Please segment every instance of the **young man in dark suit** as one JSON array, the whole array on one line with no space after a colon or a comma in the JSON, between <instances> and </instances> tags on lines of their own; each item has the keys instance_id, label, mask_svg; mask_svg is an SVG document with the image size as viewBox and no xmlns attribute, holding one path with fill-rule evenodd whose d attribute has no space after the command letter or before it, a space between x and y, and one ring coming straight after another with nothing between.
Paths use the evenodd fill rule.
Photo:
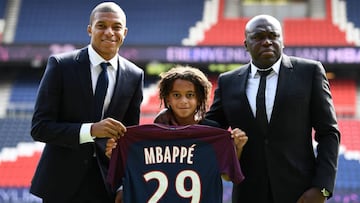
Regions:
<instances>
[{"instance_id":1,"label":"young man in dark suit","mask_svg":"<svg viewBox=\"0 0 360 203\"><path fill-rule=\"evenodd\" d=\"M39 88L32 121L31 135L34 140L46 143L40 160L31 184L30 192L39 197L45 202L57 202L61 203L68 202L114 202L115 194L109 187L105 180L107 173L109 161L104 151L107 138L119 138L126 130L126 126L139 124L140 107L143 97L143 85L144 75L143 70L118 54L127 32L125 12L114 2L104 2L95 7L90 16L90 22L87 28L91 41L87 47L67 53L50 56L42 79Z\"/></svg>"},{"instance_id":2,"label":"young man in dark suit","mask_svg":"<svg viewBox=\"0 0 360 203\"><path fill-rule=\"evenodd\" d=\"M251 57L250 63L232 71L220 75L218 79L218 86L215 91L214 100L206 118L217 122L224 130L229 127L242 129L248 137L248 141L243 149L240 161L245 178L243 182L233 187L233 203L250 203L254 202L269 203L303 203L308 202L317 203L324 202L331 197L334 188L337 166L340 135L328 80L321 62L283 55L283 36L280 22L272 16L260 15L251 19L246 26L244 44ZM313 129L315 133L314 139L318 142L315 154L313 149L312 134Z\"/></svg>"}]
</instances>

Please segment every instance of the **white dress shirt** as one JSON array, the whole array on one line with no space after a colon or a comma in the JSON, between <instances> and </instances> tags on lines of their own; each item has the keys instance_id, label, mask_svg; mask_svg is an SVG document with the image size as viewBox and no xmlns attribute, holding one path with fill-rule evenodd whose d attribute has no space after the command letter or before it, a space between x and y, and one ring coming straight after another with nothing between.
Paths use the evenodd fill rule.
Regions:
<instances>
[{"instance_id":1,"label":"white dress shirt","mask_svg":"<svg viewBox=\"0 0 360 203\"><path fill-rule=\"evenodd\" d=\"M93 48L90 44L88 47L88 51L90 63L91 78L92 82L93 94L95 94L95 90L98 77L101 71L100 63L105 62L109 62L112 66L108 66L107 70L109 82L107 92L104 103L103 111L104 113L107 109L110 103L112 95L114 91L116 80L118 65L118 55L115 56L115 57L108 61L104 60ZM80 144L89 142L93 142L93 137L91 137L91 127L92 123L85 123L81 125L80 134Z\"/></svg>"},{"instance_id":2,"label":"white dress shirt","mask_svg":"<svg viewBox=\"0 0 360 203\"><path fill-rule=\"evenodd\" d=\"M281 58L275 63L274 63L272 67L273 71L268 75L266 79L265 100L266 110L268 121L270 121L271 116L273 108L278 80L279 70L280 70ZM256 116L256 98L260 81L260 76L257 72L257 68L251 61L251 71L249 74L248 81L246 89L247 98L254 116L255 118Z\"/></svg>"}]
</instances>

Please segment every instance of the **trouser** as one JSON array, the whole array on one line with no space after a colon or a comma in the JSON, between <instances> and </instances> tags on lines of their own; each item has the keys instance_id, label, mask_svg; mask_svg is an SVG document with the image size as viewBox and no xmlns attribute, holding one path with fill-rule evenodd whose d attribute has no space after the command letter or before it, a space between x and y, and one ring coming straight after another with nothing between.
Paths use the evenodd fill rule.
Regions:
<instances>
[{"instance_id":1,"label":"trouser","mask_svg":"<svg viewBox=\"0 0 360 203\"><path fill-rule=\"evenodd\" d=\"M110 196L105 187L104 182L96 159L95 156L92 160L92 163L86 175L87 179L86 177L82 182L81 185L78 190L75 194L70 200L66 201L66 203L114 203L114 198L116 197L110 197ZM65 203L63 202L59 202L59 200L55 199L43 199L43 203ZM66 188L61 189L66 191ZM68 183L71 184L71 182Z\"/></svg>"}]
</instances>

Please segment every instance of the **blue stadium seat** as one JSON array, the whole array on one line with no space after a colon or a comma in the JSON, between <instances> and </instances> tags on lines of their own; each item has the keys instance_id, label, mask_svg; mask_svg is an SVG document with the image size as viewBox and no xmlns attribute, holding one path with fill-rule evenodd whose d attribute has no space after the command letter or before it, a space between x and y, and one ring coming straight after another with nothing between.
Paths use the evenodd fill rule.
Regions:
<instances>
[{"instance_id":1,"label":"blue stadium seat","mask_svg":"<svg viewBox=\"0 0 360 203\"><path fill-rule=\"evenodd\" d=\"M8 1L4 0L1 0L0 3L0 19L3 19L5 17L5 13L6 3Z\"/></svg>"},{"instance_id":2,"label":"blue stadium seat","mask_svg":"<svg viewBox=\"0 0 360 203\"><path fill-rule=\"evenodd\" d=\"M359 160L349 160L345 159L344 155L340 155L339 158L338 166L338 170L336 182L336 188L342 190L355 190L360 191L360 177L358 173L360 170L360 165Z\"/></svg>"},{"instance_id":3,"label":"blue stadium seat","mask_svg":"<svg viewBox=\"0 0 360 203\"><path fill-rule=\"evenodd\" d=\"M36 98L39 83L40 79L40 75L36 72L34 73L30 73L27 71L23 71L21 75L19 75L12 85L10 97L9 101L9 105L7 107L7 114L10 115L20 115L18 114L31 116L33 112L33 110Z\"/></svg>"},{"instance_id":4,"label":"blue stadium seat","mask_svg":"<svg viewBox=\"0 0 360 203\"><path fill-rule=\"evenodd\" d=\"M30 133L31 119L29 118L25 118L21 119L17 118L4 118L0 119L0 150L5 147L16 147L16 145L20 142L33 142L32 137L31 139Z\"/></svg>"},{"instance_id":5,"label":"blue stadium seat","mask_svg":"<svg viewBox=\"0 0 360 203\"><path fill-rule=\"evenodd\" d=\"M78 0L74 1L70 0L65 0L60 3L55 0L28 0L26 1L22 1L18 22L17 32L15 38L15 43L22 44L30 43L35 44L62 43L68 43L79 44L88 42L89 40L86 29L89 21L89 17L91 10L99 1Z\"/></svg>"},{"instance_id":6,"label":"blue stadium seat","mask_svg":"<svg viewBox=\"0 0 360 203\"><path fill-rule=\"evenodd\" d=\"M28 43L37 44L59 43L86 44L90 41L87 35L86 30L89 20L89 16L92 9L101 0L65 0L60 3L56 0L27 0L22 2L15 41L15 43L20 44ZM131 45L181 45L181 40L187 36L189 28L202 18L203 0L166 0L160 2L156 0L132 0L130 1L122 1L120 4L127 14L127 24L129 31L125 43Z\"/></svg>"},{"instance_id":7,"label":"blue stadium seat","mask_svg":"<svg viewBox=\"0 0 360 203\"><path fill-rule=\"evenodd\" d=\"M360 5L360 1L356 0L347 0L346 3L347 16L348 20L354 23L355 27L360 28L360 20L359 15Z\"/></svg>"}]
</instances>

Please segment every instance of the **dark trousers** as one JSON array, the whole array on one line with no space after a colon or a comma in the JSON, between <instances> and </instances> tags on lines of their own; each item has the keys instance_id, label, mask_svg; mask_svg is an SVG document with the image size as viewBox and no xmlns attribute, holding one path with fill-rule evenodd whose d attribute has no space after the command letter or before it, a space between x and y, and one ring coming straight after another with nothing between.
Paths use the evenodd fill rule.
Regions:
<instances>
[{"instance_id":1,"label":"dark trousers","mask_svg":"<svg viewBox=\"0 0 360 203\"><path fill-rule=\"evenodd\" d=\"M114 196L110 197L110 196L105 187L99 167L96 159L95 157L92 161L92 165L88 171L86 177L83 181L79 189L72 198L68 201L67 200L66 203L109 203L114 203ZM59 203L59 200L53 199L43 199L43 203ZM59 190L66 190L66 188L63 188ZM60 202L63 203L65 202Z\"/></svg>"},{"instance_id":2,"label":"dark trousers","mask_svg":"<svg viewBox=\"0 0 360 203\"><path fill-rule=\"evenodd\" d=\"M252 203L257 201L251 200L244 200L244 197L243 199L240 193L236 192L238 186L240 185L234 185L232 193L232 203ZM268 183L268 187L266 192L263 194L262 193L258 195L264 195L266 196L266 199L264 199L260 202L263 203L275 203L271 188L270 183ZM258 197L254 197L255 199Z\"/></svg>"}]
</instances>

